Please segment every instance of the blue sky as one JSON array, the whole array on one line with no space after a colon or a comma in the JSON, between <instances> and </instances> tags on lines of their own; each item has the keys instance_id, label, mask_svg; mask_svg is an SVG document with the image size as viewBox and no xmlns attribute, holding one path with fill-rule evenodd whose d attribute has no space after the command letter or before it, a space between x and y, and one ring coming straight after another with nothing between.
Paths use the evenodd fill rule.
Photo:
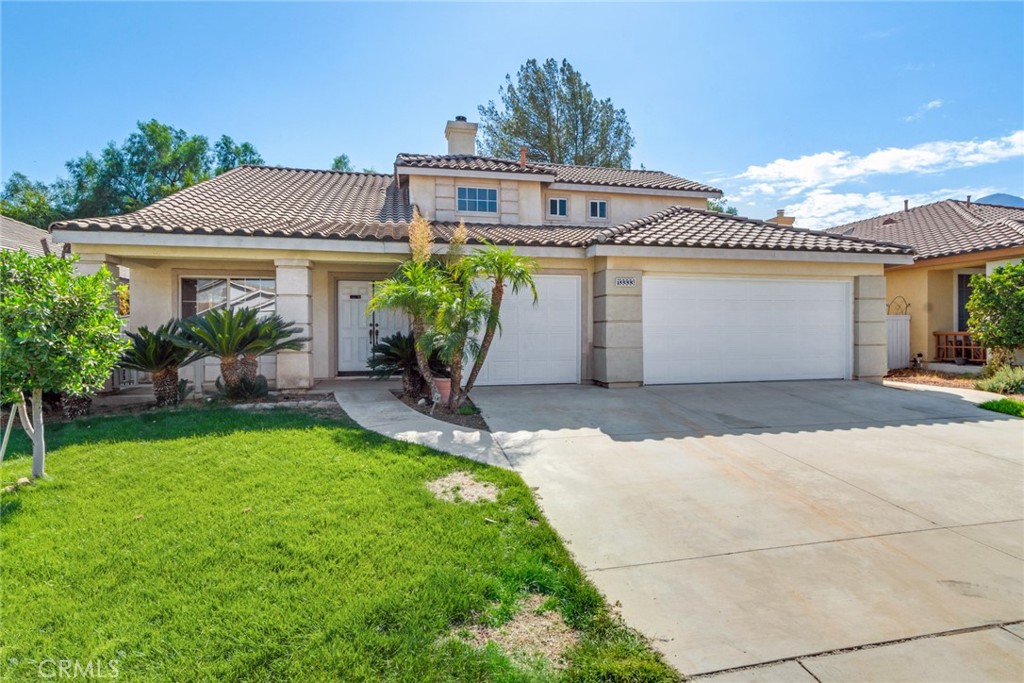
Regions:
<instances>
[{"instance_id":1,"label":"blue sky","mask_svg":"<svg viewBox=\"0 0 1024 683\"><path fill-rule=\"evenodd\" d=\"M900 208L905 197L915 204L951 196L1000 192L1024 195L1024 3L712 4L528 4L14 3L2 3L2 126L0 172L5 180L14 170L48 182L62 174L64 161L129 135L137 121L153 118L213 138L223 133L254 143L270 165L323 168L344 151L357 166L389 171L397 151L444 153L444 121L460 113L475 119L477 105L496 98L505 76L529 58L566 57L592 85L595 93L626 109L637 141L632 163L721 186L742 214L764 218L785 207L804 227L820 227Z\"/></svg>"}]
</instances>

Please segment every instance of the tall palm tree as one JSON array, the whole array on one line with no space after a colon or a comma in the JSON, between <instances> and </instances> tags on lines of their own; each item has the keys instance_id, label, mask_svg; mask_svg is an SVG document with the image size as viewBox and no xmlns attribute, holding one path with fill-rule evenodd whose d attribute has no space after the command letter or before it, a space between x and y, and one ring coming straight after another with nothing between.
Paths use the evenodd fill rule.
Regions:
<instances>
[{"instance_id":1,"label":"tall palm tree","mask_svg":"<svg viewBox=\"0 0 1024 683\"><path fill-rule=\"evenodd\" d=\"M500 330L500 309L506 289L510 288L514 294L528 288L533 296L534 304L538 299L533 274L538 266L535 259L516 254L514 248L501 248L490 243L464 257L462 266L472 279L489 281L491 285L491 299L480 347L464 389L461 393L461 402L469 395L484 364L495 334Z\"/></svg>"},{"instance_id":2,"label":"tall palm tree","mask_svg":"<svg viewBox=\"0 0 1024 683\"><path fill-rule=\"evenodd\" d=\"M413 336L416 340L415 349L420 372L434 396L438 393L435 375L430 366L429 357L433 339L428 339L428 324L436 315L438 303L448 295L450 281L444 270L430 260L411 260L403 262L391 277L379 283L367 307L368 312L384 309L395 309L403 311L410 317Z\"/></svg>"},{"instance_id":3,"label":"tall palm tree","mask_svg":"<svg viewBox=\"0 0 1024 683\"><path fill-rule=\"evenodd\" d=\"M154 393L158 406L172 405L178 401L178 369L203 357L203 353L195 349L183 347L174 343L173 338L182 332L180 321L173 320L151 331L145 326L140 327L137 332L127 332L131 344L122 356L119 367L151 373Z\"/></svg>"}]
</instances>

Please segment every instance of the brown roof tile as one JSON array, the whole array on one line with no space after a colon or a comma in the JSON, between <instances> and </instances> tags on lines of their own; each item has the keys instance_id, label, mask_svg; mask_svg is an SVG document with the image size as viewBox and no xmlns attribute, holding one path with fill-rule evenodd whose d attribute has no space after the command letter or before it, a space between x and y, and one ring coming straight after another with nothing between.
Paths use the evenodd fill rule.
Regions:
<instances>
[{"instance_id":1,"label":"brown roof tile","mask_svg":"<svg viewBox=\"0 0 1024 683\"><path fill-rule=\"evenodd\" d=\"M596 241L607 244L739 249L762 249L794 251L893 254L908 254L913 252L906 246L827 234L699 209L677 206L656 213L641 219L602 231Z\"/></svg>"},{"instance_id":2,"label":"brown roof tile","mask_svg":"<svg viewBox=\"0 0 1024 683\"><path fill-rule=\"evenodd\" d=\"M473 155L427 155L402 153L397 156L395 165L400 168L424 168L469 171L512 173L532 175L552 175L551 171L541 168L537 164L529 163L523 166L517 161L506 160L489 157Z\"/></svg>"},{"instance_id":3,"label":"brown roof tile","mask_svg":"<svg viewBox=\"0 0 1024 683\"><path fill-rule=\"evenodd\" d=\"M964 202L953 200L945 200L930 204L830 228L824 232L839 235L846 235L908 244L914 247L918 260L1009 247L1024 246L1024 209Z\"/></svg>"}]
</instances>

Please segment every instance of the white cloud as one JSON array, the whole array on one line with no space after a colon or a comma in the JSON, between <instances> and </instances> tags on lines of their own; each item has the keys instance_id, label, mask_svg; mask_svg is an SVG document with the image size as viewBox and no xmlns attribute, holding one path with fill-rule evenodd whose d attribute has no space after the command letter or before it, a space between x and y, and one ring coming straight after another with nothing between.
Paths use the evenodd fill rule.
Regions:
<instances>
[{"instance_id":1,"label":"white cloud","mask_svg":"<svg viewBox=\"0 0 1024 683\"><path fill-rule=\"evenodd\" d=\"M942 99L934 99L920 106L915 113L901 118L905 122L911 122L919 120L924 116L926 112L938 109L942 107L944 103Z\"/></svg>"},{"instance_id":2,"label":"white cloud","mask_svg":"<svg viewBox=\"0 0 1024 683\"><path fill-rule=\"evenodd\" d=\"M876 191L865 193L837 193L825 188L814 189L800 201L785 205L786 214L796 217L796 226L812 229L823 229L879 215L902 210L904 199L909 200L911 207L951 198L964 198L968 195L978 197L1000 191L994 187L944 188L931 192L906 195Z\"/></svg>"},{"instance_id":3,"label":"white cloud","mask_svg":"<svg viewBox=\"0 0 1024 683\"><path fill-rule=\"evenodd\" d=\"M830 188L842 183L859 182L876 175L921 174L937 173L951 169L989 164L1024 156L1024 130L1018 130L1006 136L987 140L947 141L926 142L912 147L879 149L864 156L858 156L843 150L822 152L793 159L779 159L762 166L750 166L735 179L750 181L747 185L740 188L738 195L740 199L767 194L796 197L809 191Z\"/></svg>"}]
</instances>

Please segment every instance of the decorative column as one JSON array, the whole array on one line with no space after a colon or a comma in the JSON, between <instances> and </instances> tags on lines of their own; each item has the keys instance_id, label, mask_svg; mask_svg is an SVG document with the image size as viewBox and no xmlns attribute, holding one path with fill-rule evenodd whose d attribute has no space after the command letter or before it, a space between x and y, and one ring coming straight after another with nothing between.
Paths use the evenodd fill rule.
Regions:
<instances>
[{"instance_id":1,"label":"decorative column","mask_svg":"<svg viewBox=\"0 0 1024 683\"><path fill-rule=\"evenodd\" d=\"M276 271L276 312L283 317L285 321L293 323L302 330L298 336L311 337L312 303L312 264L310 260L292 259L276 259L275 263ZM301 351L281 351L277 353L276 384L278 389L307 389L313 387L312 342L306 342Z\"/></svg>"},{"instance_id":2,"label":"decorative column","mask_svg":"<svg viewBox=\"0 0 1024 683\"><path fill-rule=\"evenodd\" d=\"M854 284L854 356L853 377L858 380L881 383L887 371L886 286L885 276L856 276Z\"/></svg>"},{"instance_id":3,"label":"decorative column","mask_svg":"<svg viewBox=\"0 0 1024 683\"><path fill-rule=\"evenodd\" d=\"M642 273L638 270L604 269L594 273L594 331L593 376L595 382L608 388L640 386L643 381L642 314Z\"/></svg>"}]
</instances>

